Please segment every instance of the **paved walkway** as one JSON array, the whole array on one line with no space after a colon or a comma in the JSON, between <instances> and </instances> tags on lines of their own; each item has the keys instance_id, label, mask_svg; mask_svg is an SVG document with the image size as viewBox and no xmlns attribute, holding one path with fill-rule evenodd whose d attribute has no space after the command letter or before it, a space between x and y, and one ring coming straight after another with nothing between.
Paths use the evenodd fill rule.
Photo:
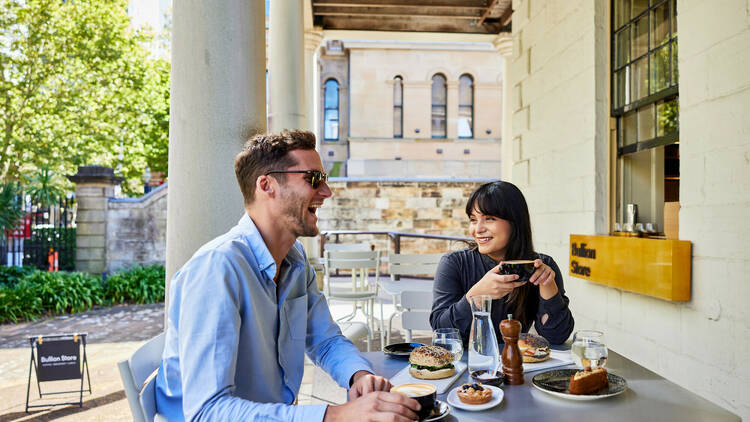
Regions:
<instances>
[{"instance_id":1,"label":"paved walkway","mask_svg":"<svg viewBox=\"0 0 750 422\"><path fill-rule=\"evenodd\" d=\"M26 323L0 325L0 411L0 422L21 421L128 421L132 419L120 378L116 363L129 357L146 340L162 331L163 321L163 304L145 305L124 305L94 310L76 315L58 317ZM46 410L32 410L30 414L24 413L30 357L28 336L70 332L88 333L87 354L92 385L92 394L84 393L83 409L73 406L57 407ZM326 374L307 362L299 395L299 404L320 403L343 403L346 399L345 390L337 386ZM77 400L77 394L39 398L32 380L30 405ZM42 392L73 390L79 384L70 380L42 384ZM350 304L331 307L334 317L344 315L351 310ZM401 341L401 336L397 331L401 321L396 318L394 322L393 342ZM354 342L360 350L367 350L364 340ZM372 345L373 350L380 350L379 340L375 339ZM390 315L387 308L385 315Z\"/></svg>"}]
</instances>

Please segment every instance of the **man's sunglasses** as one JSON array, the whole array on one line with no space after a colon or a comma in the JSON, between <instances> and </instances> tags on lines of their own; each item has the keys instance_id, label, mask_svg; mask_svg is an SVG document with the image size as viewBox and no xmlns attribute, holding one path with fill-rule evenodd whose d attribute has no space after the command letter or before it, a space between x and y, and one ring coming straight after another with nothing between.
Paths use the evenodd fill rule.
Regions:
<instances>
[{"instance_id":1,"label":"man's sunglasses","mask_svg":"<svg viewBox=\"0 0 750 422\"><path fill-rule=\"evenodd\" d=\"M317 170L275 170L265 173L268 175L278 173L282 174L293 173L297 173L306 174L305 178L311 185L314 189L318 188L322 182L327 182L328 178L328 174Z\"/></svg>"}]
</instances>

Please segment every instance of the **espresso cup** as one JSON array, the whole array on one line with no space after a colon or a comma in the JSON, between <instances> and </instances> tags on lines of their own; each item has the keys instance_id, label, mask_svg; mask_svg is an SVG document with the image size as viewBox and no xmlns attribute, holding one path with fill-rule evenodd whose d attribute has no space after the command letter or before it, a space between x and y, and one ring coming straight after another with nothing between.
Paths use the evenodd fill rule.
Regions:
<instances>
[{"instance_id":1,"label":"espresso cup","mask_svg":"<svg viewBox=\"0 0 750 422\"><path fill-rule=\"evenodd\" d=\"M535 272L534 261L532 260L512 260L510 261L504 261L500 269L500 274L508 275L515 274L519 276L518 281L528 281L531 275Z\"/></svg>"},{"instance_id":2,"label":"espresso cup","mask_svg":"<svg viewBox=\"0 0 750 422\"><path fill-rule=\"evenodd\" d=\"M392 387L391 392L401 394L414 399L420 403L421 407L420 411L417 412L419 420L424 420L430 416L436 404L436 387L433 385L425 383L409 383L407 384L403 384Z\"/></svg>"}]
</instances>

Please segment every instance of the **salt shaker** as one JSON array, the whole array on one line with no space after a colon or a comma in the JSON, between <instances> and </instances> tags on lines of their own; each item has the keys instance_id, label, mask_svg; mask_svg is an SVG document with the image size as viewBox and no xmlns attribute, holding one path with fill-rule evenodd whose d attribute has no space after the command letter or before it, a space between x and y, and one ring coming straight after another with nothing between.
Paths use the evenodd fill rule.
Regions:
<instances>
[{"instance_id":1,"label":"salt shaker","mask_svg":"<svg viewBox=\"0 0 750 422\"><path fill-rule=\"evenodd\" d=\"M522 360L522 356L518 344L519 336L522 329L521 323L517 320L512 319L512 315L508 313L508 319L502 320L499 326L505 345L502 352L502 366L506 379L506 384L513 385L519 385L524 383Z\"/></svg>"}]
</instances>

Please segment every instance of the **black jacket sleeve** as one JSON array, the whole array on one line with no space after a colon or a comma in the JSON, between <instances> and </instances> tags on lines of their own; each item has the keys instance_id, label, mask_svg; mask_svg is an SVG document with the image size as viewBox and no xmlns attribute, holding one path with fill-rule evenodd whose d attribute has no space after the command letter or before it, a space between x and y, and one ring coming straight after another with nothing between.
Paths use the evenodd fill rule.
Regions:
<instances>
[{"instance_id":1,"label":"black jacket sleeve","mask_svg":"<svg viewBox=\"0 0 750 422\"><path fill-rule=\"evenodd\" d=\"M430 318L430 323L433 329L442 328L458 328L465 342L467 342L472 321L471 307L464 295L468 290L464 284L462 274L465 270L460 260L456 259L456 255L447 253L441 260L436 271L433 292L433 303Z\"/></svg>"},{"instance_id":2,"label":"black jacket sleeve","mask_svg":"<svg viewBox=\"0 0 750 422\"><path fill-rule=\"evenodd\" d=\"M573 331L574 325L574 320L571 312L569 308L569 299L565 294L562 275L560 269L552 258L543 254L541 257L544 263L550 267L555 273L555 282L559 291L556 295L547 300L540 298L534 325L538 333L545 338L552 344L561 344L565 342ZM542 325L542 318L546 314L549 316L546 322Z\"/></svg>"}]
</instances>

